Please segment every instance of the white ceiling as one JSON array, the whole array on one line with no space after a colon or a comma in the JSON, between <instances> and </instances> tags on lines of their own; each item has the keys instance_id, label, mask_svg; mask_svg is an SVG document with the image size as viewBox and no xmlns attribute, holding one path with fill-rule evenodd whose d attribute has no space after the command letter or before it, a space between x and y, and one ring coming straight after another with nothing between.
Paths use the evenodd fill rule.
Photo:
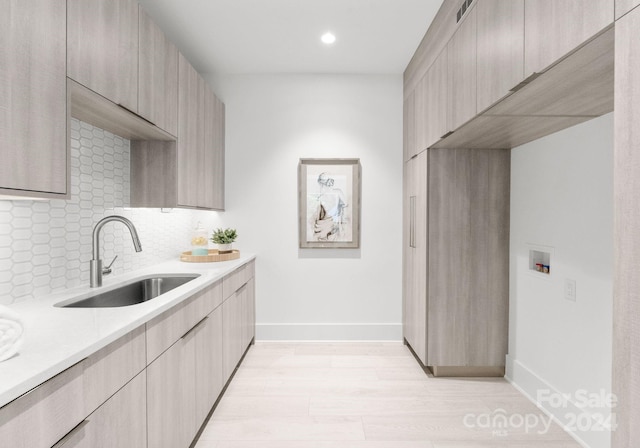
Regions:
<instances>
[{"instance_id":1,"label":"white ceiling","mask_svg":"<svg viewBox=\"0 0 640 448\"><path fill-rule=\"evenodd\" d=\"M397 74L403 72L441 4L441 0L139 0L143 6L198 70L204 73L231 74L266 73L324 73ZM330 29L337 37L336 43L329 48L320 42L320 36Z\"/></svg>"}]
</instances>

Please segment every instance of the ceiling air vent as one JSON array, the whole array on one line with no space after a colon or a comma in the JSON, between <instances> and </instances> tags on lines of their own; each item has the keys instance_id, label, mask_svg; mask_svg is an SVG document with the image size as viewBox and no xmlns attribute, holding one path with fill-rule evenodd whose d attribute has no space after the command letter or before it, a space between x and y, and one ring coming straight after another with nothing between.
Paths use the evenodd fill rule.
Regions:
<instances>
[{"instance_id":1,"label":"ceiling air vent","mask_svg":"<svg viewBox=\"0 0 640 448\"><path fill-rule=\"evenodd\" d=\"M457 24L463 18L466 12L470 7L473 1L474 0L464 0L461 7L457 12Z\"/></svg>"}]
</instances>

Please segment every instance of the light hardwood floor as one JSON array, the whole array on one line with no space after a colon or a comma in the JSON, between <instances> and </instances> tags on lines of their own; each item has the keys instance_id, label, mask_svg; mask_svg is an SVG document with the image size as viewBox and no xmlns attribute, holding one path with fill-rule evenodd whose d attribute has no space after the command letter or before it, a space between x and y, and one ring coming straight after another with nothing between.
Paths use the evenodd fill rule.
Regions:
<instances>
[{"instance_id":1,"label":"light hardwood floor","mask_svg":"<svg viewBox=\"0 0 640 448\"><path fill-rule=\"evenodd\" d=\"M490 428L471 427L478 416L504 412L506 416L532 414L549 421L546 416L503 379L468 379L432 378L424 374L407 348L399 343L258 343L250 349L200 438L196 448L483 448L502 447L525 448L578 448L578 444L555 423L544 434L542 423L527 432L524 428L508 428L506 435L495 435Z\"/></svg>"}]
</instances>

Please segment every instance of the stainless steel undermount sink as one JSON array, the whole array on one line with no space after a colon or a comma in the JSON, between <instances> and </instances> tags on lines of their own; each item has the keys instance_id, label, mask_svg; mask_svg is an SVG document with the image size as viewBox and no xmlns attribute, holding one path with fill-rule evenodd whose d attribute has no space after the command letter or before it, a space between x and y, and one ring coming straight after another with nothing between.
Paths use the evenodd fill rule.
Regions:
<instances>
[{"instance_id":1,"label":"stainless steel undermount sink","mask_svg":"<svg viewBox=\"0 0 640 448\"><path fill-rule=\"evenodd\" d=\"M123 307L142 303L157 297L178 287L200 276L199 274L179 274L171 275L153 276L135 280L116 288L106 291L93 294L79 300L73 299L62 302L54 305L57 307L77 308Z\"/></svg>"}]
</instances>

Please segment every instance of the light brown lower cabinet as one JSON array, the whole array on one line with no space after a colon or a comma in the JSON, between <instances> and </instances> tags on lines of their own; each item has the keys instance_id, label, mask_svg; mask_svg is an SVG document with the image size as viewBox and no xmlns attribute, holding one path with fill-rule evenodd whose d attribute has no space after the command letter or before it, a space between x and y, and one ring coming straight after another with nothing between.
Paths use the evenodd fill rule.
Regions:
<instances>
[{"instance_id":1,"label":"light brown lower cabinet","mask_svg":"<svg viewBox=\"0 0 640 448\"><path fill-rule=\"evenodd\" d=\"M223 328L223 357L222 361L223 375L225 382L230 378L242 354L242 326L241 313L242 311L241 294L234 293L223 303L222 307L223 319L224 323Z\"/></svg>"},{"instance_id":2,"label":"light brown lower cabinet","mask_svg":"<svg viewBox=\"0 0 640 448\"><path fill-rule=\"evenodd\" d=\"M194 381L195 377L195 342L197 328L181 338L147 367L147 414L148 440L149 446L156 448L171 448L188 447L197 431L195 415L195 401L196 393Z\"/></svg>"},{"instance_id":3,"label":"light brown lower cabinet","mask_svg":"<svg viewBox=\"0 0 640 448\"><path fill-rule=\"evenodd\" d=\"M195 337L195 384L197 392L195 399L195 417L197 422L204 421L218 397L224 385L222 365L223 337L223 321L222 308L220 305L210 314Z\"/></svg>"},{"instance_id":4,"label":"light brown lower cabinet","mask_svg":"<svg viewBox=\"0 0 640 448\"><path fill-rule=\"evenodd\" d=\"M405 169L405 223L404 304L404 337L422 363L438 376L477 375L503 375L508 337L508 297L510 150L429 149L408 163Z\"/></svg>"},{"instance_id":5,"label":"light brown lower cabinet","mask_svg":"<svg viewBox=\"0 0 640 448\"><path fill-rule=\"evenodd\" d=\"M223 377L225 382L229 379L247 347L254 338L255 320L255 287L253 277L255 263L251 262L228 275L223 282L223 295L228 296L222 306L223 320Z\"/></svg>"},{"instance_id":6,"label":"light brown lower cabinet","mask_svg":"<svg viewBox=\"0 0 640 448\"><path fill-rule=\"evenodd\" d=\"M52 448L147 448L146 403L146 376L143 371L116 393Z\"/></svg>"},{"instance_id":7,"label":"light brown lower cabinet","mask_svg":"<svg viewBox=\"0 0 640 448\"><path fill-rule=\"evenodd\" d=\"M0 443L13 448L49 448L62 438L85 418L85 407L83 401L83 363L78 363L1 408L0 409Z\"/></svg>"},{"instance_id":8,"label":"light brown lower cabinet","mask_svg":"<svg viewBox=\"0 0 640 448\"><path fill-rule=\"evenodd\" d=\"M201 291L28 392L0 408L0 446L15 448L152 448L188 448L212 409L226 383L253 339L255 322L254 265L252 260L218 282ZM223 288L229 295L223 302Z\"/></svg>"}]
</instances>

